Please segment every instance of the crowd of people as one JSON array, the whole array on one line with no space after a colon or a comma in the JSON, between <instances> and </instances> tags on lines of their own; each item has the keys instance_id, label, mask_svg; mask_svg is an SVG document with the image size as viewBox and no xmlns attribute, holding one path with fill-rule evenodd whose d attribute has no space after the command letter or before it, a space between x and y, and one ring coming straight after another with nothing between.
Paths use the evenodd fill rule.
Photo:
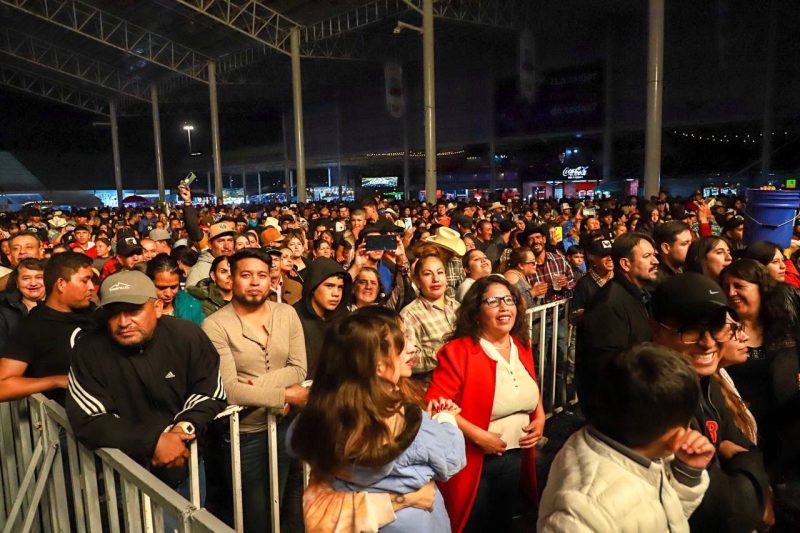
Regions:
<instances>
[{"instance_id":1,"label":"crowd of people","mask_svg":"<svg viewBox=\"0 0 800 533\"><path fill-rule=\"evenodd\" d=\"M264 531L272 524L269 477L278 477L281 527L286 531L337 532L387 531L476 532L536 529L540 531L800 531L800 278L800 223L788 247L744 235L744 203L738 198L669 197L542 200L405 202L374 197L359 202L231 206L195 205L188 189L181 186L179 206L132 209L29 210L0 216L0 402L42 393L63 405L78 439L89 448L118 447L185 496L190 442L196 439L202 449L201 490L205 507L231 524L231 434L215 417L229 404L242 406L239 441L245 531ZM569 302L545 324L568 368L560 368L559 381L575 387L585 425L566 440L550 466L548 479L537 479L537 445L543 443L547 416L535 361L557 364L531 334L527 310L545 303ZM277 473L269 470L267 416L278 412ZM303 461L310 467L310 482L304 490ZM564 336L569 322L577 334Z\"/></svg>"}]
</instances>

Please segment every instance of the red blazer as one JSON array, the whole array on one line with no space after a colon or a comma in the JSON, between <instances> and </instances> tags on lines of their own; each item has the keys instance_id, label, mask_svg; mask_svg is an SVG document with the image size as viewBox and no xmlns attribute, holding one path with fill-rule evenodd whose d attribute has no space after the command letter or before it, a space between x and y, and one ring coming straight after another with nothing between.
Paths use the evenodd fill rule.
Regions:
<instances>
[{"instance_id":1,"label":"red blazer","mask_svg":"<svg viewBox=\"0 0 800 533\"><path fill-rule=\"evenodd\" d=\"M497 363L486 355L481 347L467 336L449 342L438 351L438 366L435 370L426 396L428 400L441 397L451 399L461 407L461 416L481 428L488 430L495 392ZM467 466L448 481L439 483L454 532L462 532L467 522L476 496L482 469L484 454L478 446L467 439L466 446ZM536 502L536 470L534 458L534 448L524 450L521 479L523 490L532 501ZM521 363L535 380L535 375L532 352L513 339L517 346Z\"/></svg>"}]
</instances>

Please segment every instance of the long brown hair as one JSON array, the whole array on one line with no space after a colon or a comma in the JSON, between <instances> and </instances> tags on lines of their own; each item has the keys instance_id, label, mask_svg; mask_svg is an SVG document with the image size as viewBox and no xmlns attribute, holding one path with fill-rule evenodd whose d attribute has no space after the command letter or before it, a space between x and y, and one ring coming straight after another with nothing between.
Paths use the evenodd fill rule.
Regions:
<instances>
[{"instance_id":1,"label":"long brown hair","mask_svg":"<svg viewBox=\"0 0 800 533\"><path fill-rule=\"evenodd\" d=\"M530 349L530 341L526 317L526 307L525 303L516 287L512 285L502 276L493 274L476 281L465 295L456 314L456 322L454 330L447 340L452 340L464 337L471 337L475 343L479 342L481 331L479 320L481 301L485 298L485 294L491 285L498 284L507 288L512 296L516 298L517 304L517 312L514 324L509 334L525 347Z\"/></svg>"},{"instance_id":2,"label":"long brown hair","mask_svg":"<svg viewBox=\"0 0 800 533\"><path fill-rule=\"evenodd\" d=\"M352 464L373 467L383 466L397 457L410 445L419 430L421 422L421 409L406 407L402 427L396 432L386 423L390 418L400 413L409 400L400 388L387 386L387 382L377 375L377 366L380 361L388 361L404 348L404 338L397 321L365 308L332 325L325 337L318 368L307 405L296 422L290 446L299 457L310 464L315 477L323 479L338 475Z\"/></svg>"},{"instance_id":3,"label":"long brown hair","mask_svg":"<svg viewBox=\"0 0 800 533\"><path fill-rule=\"evenodd\" d=\"M721 391L726 404L732 414L734 423L739 430L754 444L757 442L757 430L754 421L749 412L746 404L735 391L728 381L721 376L718 370L713 376L720 385Z\"/></svg>"}]
</instances>

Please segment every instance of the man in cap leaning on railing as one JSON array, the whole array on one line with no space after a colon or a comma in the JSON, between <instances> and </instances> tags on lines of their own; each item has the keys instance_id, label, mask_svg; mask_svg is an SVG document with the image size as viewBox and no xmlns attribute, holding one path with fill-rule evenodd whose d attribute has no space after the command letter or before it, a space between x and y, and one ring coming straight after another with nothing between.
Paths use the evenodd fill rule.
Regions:
<instances>
[{"instance_id":1,"label":"man in cap leaning on railing","mask_svg":"<svg viewBox=\"0 0 800 533\"><path fill-rule=\"evenodd\" d=\"M66 410L78 440L91 449L102 447L118 448L143 464L149 466L158 477L179 490L187 485L185 463L189 455L187 444L197 436L202 436L207 425L226 406L226 397L219 371L219 356L207 336L192 322L162 315L162 306L152 281L140 271L124 271L109 276L100 288L101 304L108 326L81 339L74 352L69 375L69 391Z\"/></svg>"}]
</instances>

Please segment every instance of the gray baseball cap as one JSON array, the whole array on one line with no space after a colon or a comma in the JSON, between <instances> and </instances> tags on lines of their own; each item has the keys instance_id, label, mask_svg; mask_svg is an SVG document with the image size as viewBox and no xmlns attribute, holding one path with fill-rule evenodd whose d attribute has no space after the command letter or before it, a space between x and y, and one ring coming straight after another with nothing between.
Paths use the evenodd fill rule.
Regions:
<instances>
[{"instance_id":1,"label":"gray baseball cap","mask_svg":"<svg viewBox=\"0 0 800 533\"><path fill-rule=\"evenodd\" d=\"M105 279L100 288L100 300L103 307L111 304L122 303L141 305L147 302L148 300L157 298L155 286L151 280L142 272L134 270L124 270L111 275Z\"/></svg>"},{"instance_id":2,"label":"gray baseball cap","mask_svg":"<svg viewBox=\"0 0 800 533\"><path fill-rule=\"evenodd\" d=\"M172 239L171 234L167 231L163 229L159 228L155 228L150 231L148 236L151 240L156 241L168 241Z\"/></svg>"}]
</instances>

